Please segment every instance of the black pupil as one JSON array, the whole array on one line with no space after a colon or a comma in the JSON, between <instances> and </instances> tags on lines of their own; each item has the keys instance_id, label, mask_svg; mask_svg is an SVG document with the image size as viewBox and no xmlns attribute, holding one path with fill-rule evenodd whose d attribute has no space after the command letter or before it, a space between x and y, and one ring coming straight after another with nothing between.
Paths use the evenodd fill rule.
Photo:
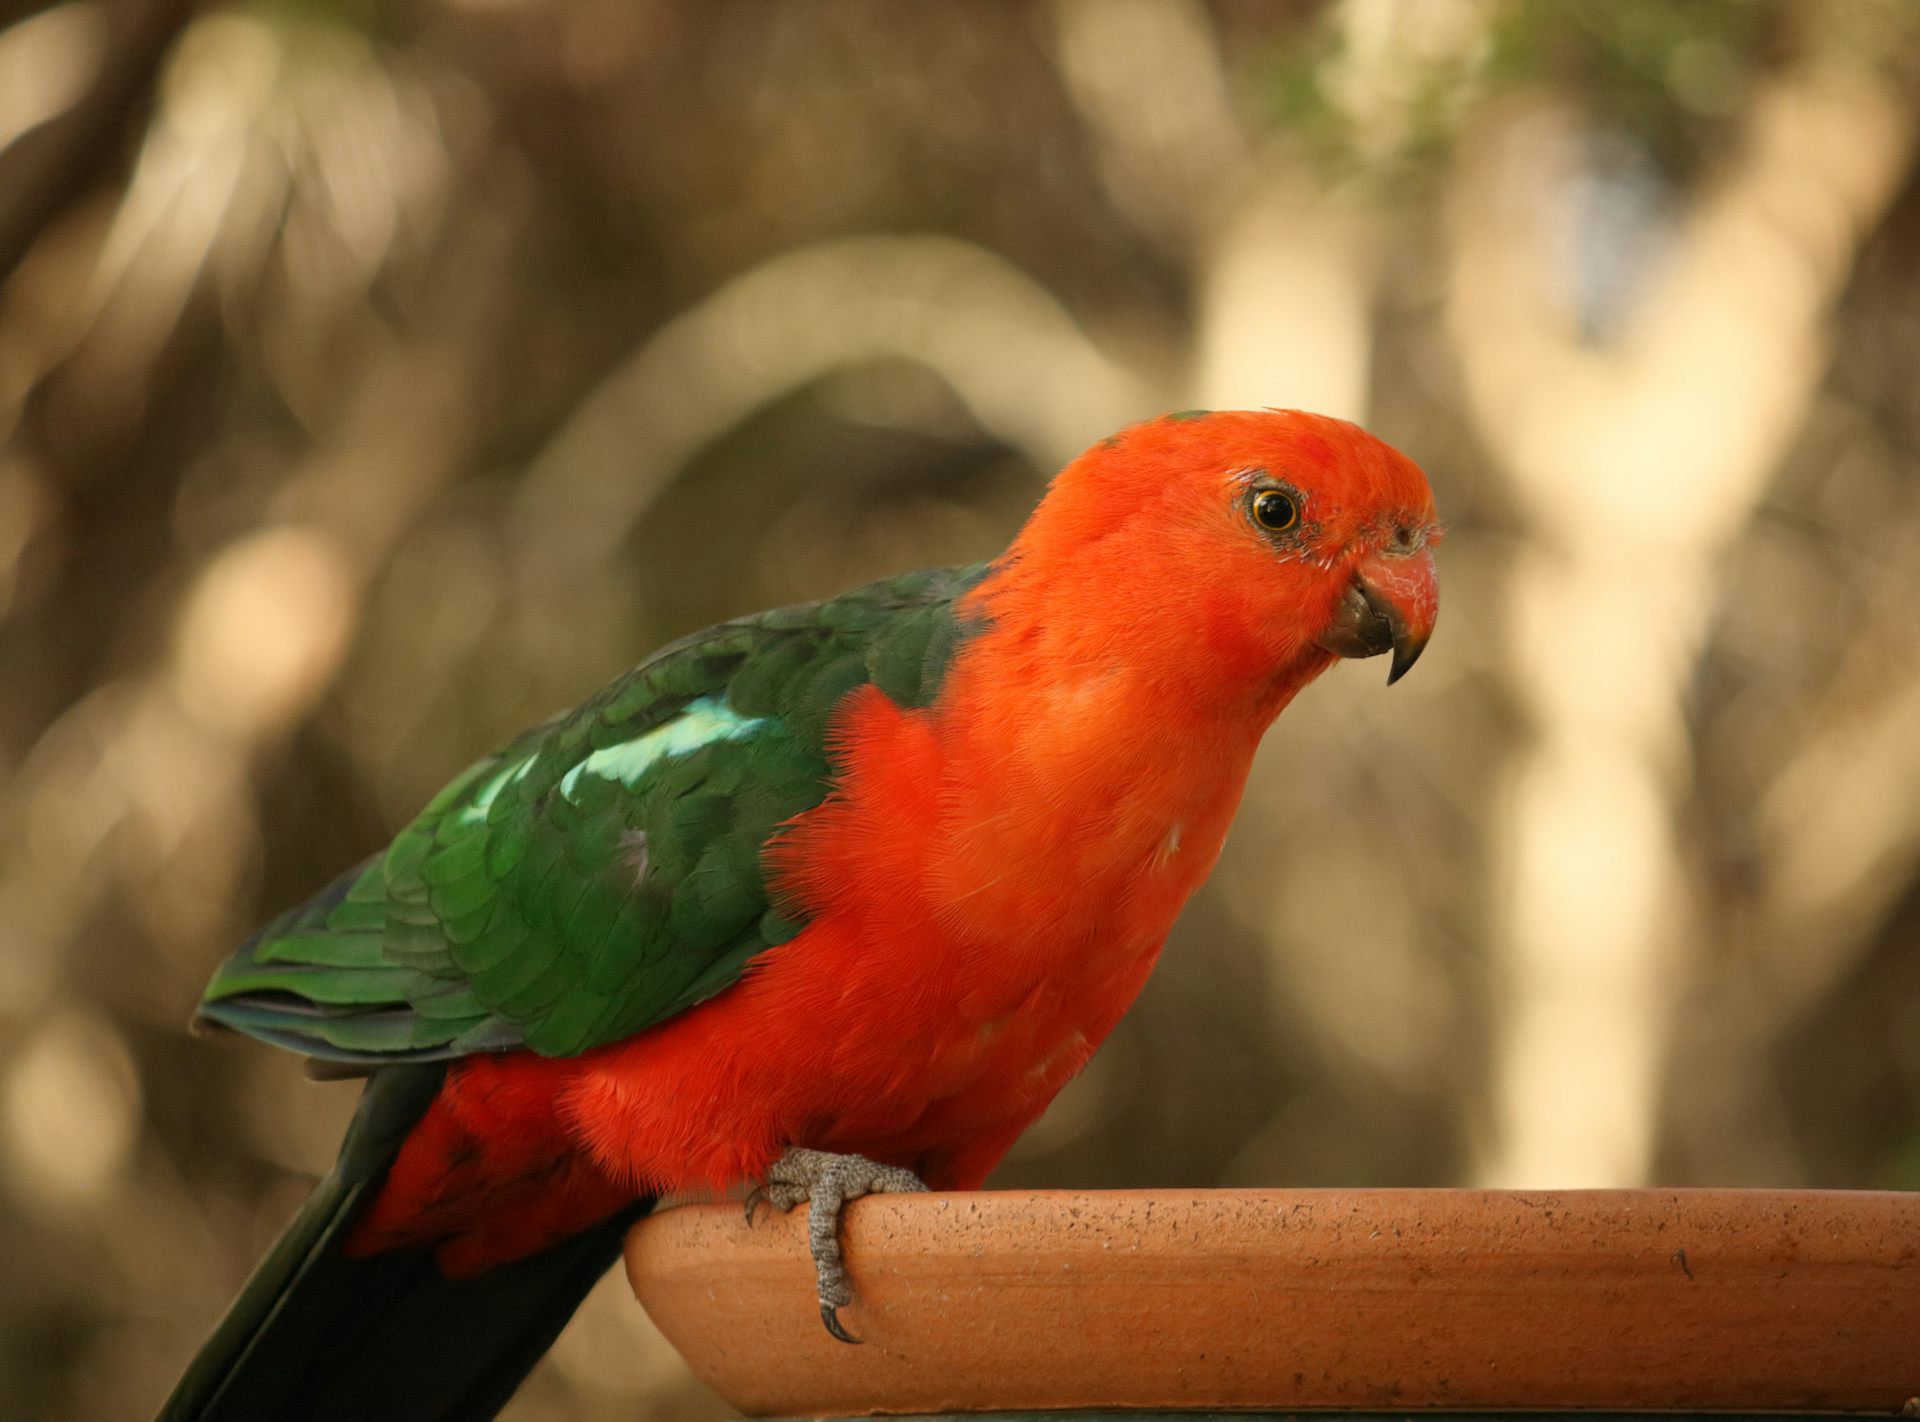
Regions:
<instances>
[{"instance_id":1,"label":"black pupil","mask_svg":"<svg viewBox=\"0 0 1920 1422\"><path fill-rule=\"evenodd\" d=\"M1295 513L1293 502L1286 494L1269 491L1260 495L1255 504L1256 517L1268 529L1284 529L1292 523Z\"/></svg>"}]
</instances>

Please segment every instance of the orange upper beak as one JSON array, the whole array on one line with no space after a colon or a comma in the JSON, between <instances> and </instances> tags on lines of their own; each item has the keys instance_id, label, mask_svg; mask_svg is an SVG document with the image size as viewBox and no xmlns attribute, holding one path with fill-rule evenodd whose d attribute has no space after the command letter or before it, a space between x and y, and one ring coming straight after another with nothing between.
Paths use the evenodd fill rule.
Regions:
<instances>
[{"instance_id":1,"label":"orange upper beak","mask_svg":"<svg viewBox=\"0 0 1920 1422\"><path fill-rule=\"evenodd\" d=\"M1359 561L1326 632L1316 641L1321 648L1341 657L1365 658L1393 651L1388 684L1396 682L1414 665L1431 636L1437 616L1438 594L1433 554L1423 549L1407 553L1382 550L1370 553Z\"/></svg>"}]
</instances>

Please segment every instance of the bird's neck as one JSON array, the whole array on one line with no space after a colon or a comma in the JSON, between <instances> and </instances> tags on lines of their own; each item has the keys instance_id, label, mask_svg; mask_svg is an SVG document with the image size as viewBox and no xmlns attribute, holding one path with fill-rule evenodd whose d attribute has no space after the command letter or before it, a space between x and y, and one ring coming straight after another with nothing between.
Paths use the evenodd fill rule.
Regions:
<instances>
[{"instance_id":1,"label":"bird's neck","mask_svg":"<svg viewBox=\"0 0 1920 1422\"><path fill-rule=\"evenodd\" d=\"M946 808L933 869L934 895L994 921L1082 923L1119 914L1129 931L1157 940L1217 859L1262 733L1295 693L1327 664L1320 658L1252 686L1208 689L1204 666L1182 679L1169 664L1121 637L1103 638L1000 601L992 623L969 641L953 666L932 715L940 745Z\"/></svg>"}]
</instances>

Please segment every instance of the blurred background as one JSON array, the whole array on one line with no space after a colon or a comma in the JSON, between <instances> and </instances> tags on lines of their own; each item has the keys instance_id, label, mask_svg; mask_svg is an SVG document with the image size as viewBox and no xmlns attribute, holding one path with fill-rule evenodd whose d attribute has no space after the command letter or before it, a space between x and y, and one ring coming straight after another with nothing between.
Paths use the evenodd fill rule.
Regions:
<instances>
[{"instance_id":1,"label":"blurred background","mask_svg":"<svg viewBox=\"0 0 1920 1422\"><path fill-rule=\"evenodd\" d=\"M384 841L463 763L692 627L906 568L994 554L1063 459L1119 425L1182 406L1301 405L1363 420L1430 470L1448 524L1441 631L1415 676L1386 693L1378 663L1337 667L1268 738L1236 834L1133 1016L997 1175L1000 1185L1920 1185L1920 15L1903 0L1343 0L1090 0L952 5L665 0L71 0L0 9L0 1330L0 1417L93 1420L148 1412L332 1152L357 1088L307 1083L287 1055L183 1031L207 973L239 937ZM721 1417L614 1280L596 1293L509 1413L516 1419Z\"/></svg>"}]
</instances>

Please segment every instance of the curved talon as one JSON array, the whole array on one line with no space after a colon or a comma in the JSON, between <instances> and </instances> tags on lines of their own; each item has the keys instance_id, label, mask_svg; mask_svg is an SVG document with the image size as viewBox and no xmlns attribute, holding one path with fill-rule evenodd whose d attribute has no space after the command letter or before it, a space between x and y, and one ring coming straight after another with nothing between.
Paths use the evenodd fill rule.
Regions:
<instances>
[{"instance_id":1,"label":"curved talon","mask_svg":"<svg viewBox=\"0 0 1920 1422\"><path fill-rule=\"evenodd\" d=\"M850 1334L841 1323L838 1318L837 1306L823 1301L820 1305L820 1315L823 1323L829 1333L840 1342L852 1345L859 1345L864 1341Z\"/></svg>"},{"instance_id":2,"label":"curved talon","mask_svg":"<svg viewBox=\"0 0 1920 1422\"><path fill-rule=\"evenodd\" d=\"M766 1185L756 1185L750 1189L745 1198L744 1205L745 1222L749 1228L755 1226L758 1209L764 1205L771 1207Z\"/></svg>"}]
</instances>

